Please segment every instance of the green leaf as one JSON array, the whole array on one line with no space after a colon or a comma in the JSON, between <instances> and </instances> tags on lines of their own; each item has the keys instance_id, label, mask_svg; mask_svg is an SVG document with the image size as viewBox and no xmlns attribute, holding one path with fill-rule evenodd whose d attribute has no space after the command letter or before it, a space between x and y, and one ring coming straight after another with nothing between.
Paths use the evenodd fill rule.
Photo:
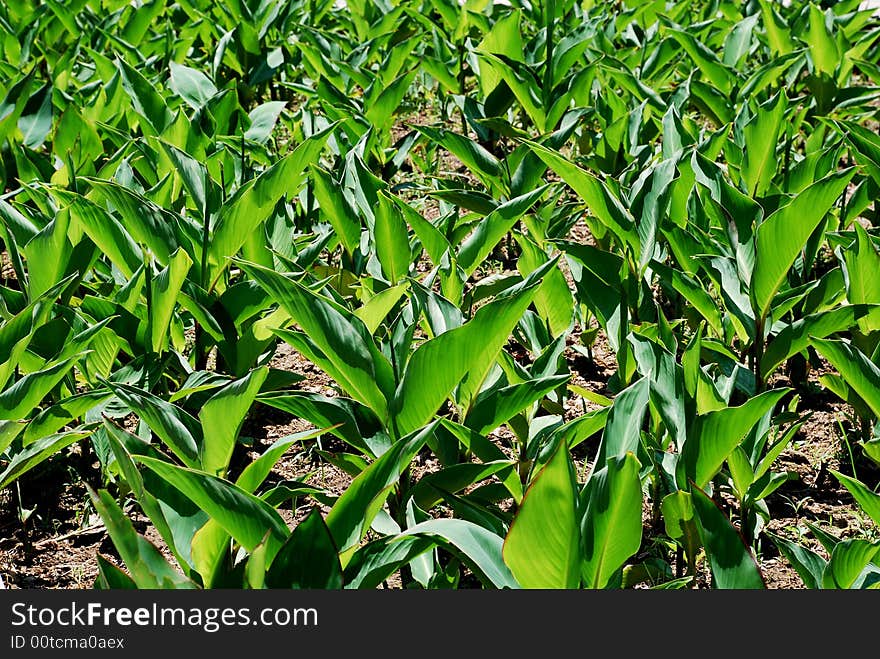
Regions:
<instances>
[{"instance_id":1,"label":"green leaf","mask_svg":"<svg viewBox=\"0 0 880 659\"><path fill-rule=\"evenodd\" d=\"M109 390L102 388L85 392L68 397L45 409L36 416L27 425L22 440L24 446L42 437L56 432L64 426L79 418L112 395ZM2 440L0 440L0 453L4 447ZM0 431L0 437L4 434Z\"/></svg>"},{"instance_id":2,"label":"green leaf","mask_svg":"<svg viewBox=\"0 0 880 659\"><path fill-rule=\"evenodd\" d=\"M559 153L535 142L525 141L528 145L545 164L559 175L581 198L585 202L591 213L601 221L603 225L618 237L623 245L629 246L638 257L640 253L640 240L635 221L629 212L621 202L611 191L607 185L591 173L579 167Z\"/></svg>"},{"instance_id":3,"label":"green leaf","mask_svg":"<svg viewBox=\"0 0 880 659\"><path fill-rule=\"evenodd\" d=\"M340 549L343 568L351 557L349 551L357 544L369 528L375 516L384 503L392 488L418 452L434 432L435 424L431 424L417 432L400 439L356 477L335 503L325 521L337 545Z\"/></svg>"},{"instance_id":4,"label":"green leaf","mask_svg":"<svg viewBox=\"0 0 880 659\"><path fill-rule=\"evenodd\" d=\"M55 434L40 439L32 443L14 455L4 471L0 475L0 491L25 473L50 457L76 442L90 435L92 431L87 431L73 431Z\"/></svg>"},{"instance_id":5,"label":"green leaf","mask_svg":"<svg viewBox=\"0 0 880 659\"><path fill-rule=\"evenodd\" d=\"M146 391L125 384L106 381L105 383L121 401L146 422L149 427L174 453L187 466L195 468L199 466L199 452L203 438L200 425L197 420L185 411L161 399Z\"/></svg>"},{"instance_id":6,"label":"green leaf","mask_svg":"<svg viewBox=\"0 0 880 659\"><path fill-rule=\"evenodd\" d=\"M776 337L769 342L761 361L761 377L767 380L777 367L792 356L806 349L813 339L820 339L851 328L864 321L870 324L880 323L880 306L874 305L854 304L812 314L799 319L783 328Z\"/></svg>"},{"instance_id":7,"label":"green leaf","mask_svg":"<svg viewBox=\"0 0 880 659\"><path fill-rule=\"evenodd\" d=\"M142 252L126 229L104 209L83 197L63 190L53 189L52 193L61 203L66 204L72 221L82 228L94 243L127 278L131 278L144 261Z\"/></svg>"},{"instance_id":8,"label":"green leaf","mask_svg":"<svg viewBox=\"0 0 880 659\"><path fill-rule=\"evenodd\" d=\"M97 553L96 558L98 566L98 575L95 582L94 588L104 590L133 590L137 589L137 585L131 577L122 570L101 555Z\"/></svg>"},{"instance_id":9,"label":"green leaf","mask_svg":"<svg viewBox=\"0 0 880 659\"><path fill-rule=\"evenodd\" d=\"M5 420L0 422L0 454L3 454L10 445L26 426L31 426L22 421L11 421ZM30 443L39 438L37 435Z\"/></svg>"},{"instance_id":10,"label":"green leaf","mask_svg":"<svg viewBox=\"0 0 880 659\"><path fill-rule=\"evenodd\" d=\"M425 521L404 531L401 536L425 535L442 541L446 545L458 551L469 566L487 582L499 589L507 588L516 589L519 585L504 562L502 555L502 538L480 526L462 519L448 519L444 518Z\"/></svg>"},{"instance_id":11,"label":"green leaf","mask_svg":"<svg viewBox=\"0 0 880 659\"><path fill-rule=\"evenodd\" d=\"M751 197L761 197L766 193L777 168L776 148L788 100L783 92L778 92L775 96L759 106L755 115L743 129L745 147L741 174Z\"/></svg>"},{"instance_id":12,"label":"green leaf","mask_svg":"<svg viewBox=\"0 0 880 659\"><path fill-rule=\"evenodd\" d=\"M664 497L661 503L661 511L664 522L664 527L667 535L681 545L688 559L689 565L694 565L701 543L691 494L680 489Z\"/></svg>"},{"instance_id":13,"label":"green leaf","mask_svg":"<svg viewBox=\"0 0 880 659\"><path fill-rule=\"evenodd\" d=\"M253 495L269 474L279 460L294 444L301 443L325 433L327 429L317 429L304 431L283 437L275 441L263 454L248 465L241 473L236 481L236 486Z\"/></svg>"},{"instance_id":14,"label":"green leaf","mask_svg":"<svg viewBox=\"0 0 880 659\"><path fill-rule=\"evenodd\" d=\"M811 340L817 351L831 363L841 374L847 383L865 402L874 414L880 416L880 368L862 353L851 345L843 341L819 339Z\"/></svg>"},{"instance_id":15,"label":"green leaf","mask_svg":"<svg viewBox=\"0 0 880 659\"><path fill-rule=\"evenodd\" d=\"M856 171L851 169L831 174L811 185L800 193L790 202L772 214L758 226L756 233L756 259L751 282L751 297L754 309L760 318L766 318L775 295L782 285L790 268L803 249L807 241L844 190Z\"/></svg>"},{"instance_id":16,"label":"green leaf","mask_svg":"<svg viewBox=\"0 0 880 659\"><path fill-rule=\"evenodd\" d=\"M218 278L228 264L227 259L236 254L256 229L268 219L278 201L283 197L295 195L306 178L305 172L308 166L317 160L334 126L313 135L295 147L292 152L240 188L230 200L223 205L216 218L213 237L208 252L208 260L216 272L214 279Z\"/></svg>"},{"instance_id":17,"label":"green leaf","mask_svg":"<svg viewBox=\"0 0 880 659\"><path fill-rule=\"evenodd\" d=\"M548 393L565 384L571 376L561 375L534 379L521 383L511 385L479 395L475 400L465 419L464 424L479 433L486 434L497 428L517 414L542 398Z\"/></svg>"},{"instance_id":18,"label":"green leaf","mask_svg":"<svg viewBox=\"0 0 880 659\"><path fill-rule=\"evenodd\" d=\"M773 540L780 552L798 573L807 588L812 589L822 589L822 576L826 566L826 561L816 553L798 544L768 532L769 537Z\"/></svg>"},{"instance_id":19,"label":"green leaf","mask_svg":"<svg viewBox=\"0 0 880 659\"><path fill-rule=\"evenodd\" d=\"M880 526L880 496L874 492L863 483L853 478L831 469L831 472L846 488L864 511L879 528Z\"/></svg>"},{"instance_id":20,"label":"green leaf","mask_svg":"<svg viewBox=\"0 0 880 659\"><path fill-rule=\"evenodd\" d=\"M404 283L384 290L373 296L363 305L354 311L354 315L362 320L371 334L375 333L385 318L405 293L408 288L408 284Z\"/></svg>"},{"instance_id":21,"label":"green leaf","mask_svg":"<svg viewBox=\"0 0 880 659\"><path fill-rule=\"evenodd\" d=\"M156 547L136 532L131 522L109 493L105 489L97 492L87 485L92 502L104 521L105 526L120 556L127 567L135 584L141 589L192 589L196 587L193 582L179 574L165 559Z\"/></svg>"},{"instance_id":22,"label":"green leaf","mask_svg":"<svg viewBox=\"0 0 880 659\"><path fill-rule=\"evenodd\" d=\"M596 465L601 469L607 459L612 458L621 459L629 452L635 453L640 445L640 433L645 413L647 411L650 391L650 379L642 378L631 385L615 397L605 425L602 440L596 460Z\"/></svg>"},{"instance_id":23,"label":"green leaf","mask_svg":"<svg viewBox=\"0 0 880 659\"><path fill-rule=\"evenodd\" d=\"M198 471L180 467L148 456L134 456L135 460L143 464L166 482L174 487L203 510L248 551L253 551L264 539L269 531L267 557L271 560L289 536L289 530L276 510L261 500L223 479Z\"/></svg>"},{"instance_id":24,"label":"green leaf","mask_svg":"<svg viewBox=\"0 0 880 659\"><path fill-rule=\"evenodd\" d=\"M880 253L875 247L870 237L859 222L855 222L856 238L852 246L843 253L846 270L847 293L849 301L854 304L880 304L880 277L876 277L880 269ZM880 323L872 324L863 321L860 325L863 332L868 332Z\"/></svg>"},{"instance_id":25,"label":"green leaf","mask_svg":"<svg viewBox=\"0 0 880 659\"><path fill-rule=\"evenodd\" d=\"M395 395L392 410L398 433L404 434L420 427L431 419L455 387L467 376L468 389L459 393L459 402L466 407L475 391L479 389L486 375L534 296L538 281L532 281L512 296L494 300L479 309L471 320L463 326L443 333L419 346L411 357L402 380Z\"/></svg>"},{"instance_id":26,"label":"green leaf","mask_svg":"<svg viewBox=\"0 0 880 659\"><path fill-rule=\"evenodd\" d=\"M834 548L823 573L822 584L824 589L848 589L853 587L863 570L880 555L880 543L872 543L863 539L851 539L841 540Z\"/></svg>"},{"instance_id":27,"label":"green leaf","mask_svg":"<svg viewBox=\"0 0 880 659\"><path fill-rule=\"evenodd\" d=\"M642 537L642 493L639 475L640 463L632 452L627 452L623 457L611 456L603 467L592 473L581 495L583 516L580 522L584 560L581 571L584 585L590 588L606 588L612 578L639 549Z\"/></svg>"},{"instance_id":28,"label":"green leaf","mask_svg":"<svg viewBox=\"0 0 880 659\"><path fill-rule=\"evenodd\" d=\"M380 191L378 195L379 202L375 212L374 239L376 250L384 275L393 286L408 274L412 259L408 233L406 223L399 208L387 195Z\"/></svg>"},{"instance_id":29,"label":"green leaf","mask_svg":"<svg viewBox=\"0 0 880 659\"><path fill-rule=\"evenodd\" d=\"M178 221L175 215L142 196L114 182L93 178L87 179L99 201L113 206L123 222L120 228L110 227L113 231L125 231L126 240L133 240L148 247L162 265L167 265L173 252L178 248L178 238L176 234ZM102 239L99 243L94 234L100 229L95 220L91 220L93 227L92 232L87 231L95 243L112 258L112 252L107 252L106 246L107 240L114 240L114 233ZM143 259L138 251L138 257L143 264Z\"/></svg>"},{"instance_id":30,"label":"green leaf","mask_svg":"<svg viewBox=\"0 0 880 659\"><path fill-rule=\"evenodd\" d=\"M790 389L779 389L759 394L740 406L720 409L697 417L688 432L688 438L682 451L681 462L688 478L694 481L698 487L705 487L719 470L732 451L738 446L762 417L772 409Z\"/></svg>"},{"instance_id":31,"label":"green leaf","mask_svg":"<svg viewBox=\"0 0 880 659\"><path fill-rule=\"evenodd\" d=\"M217 188L210 176L206 166L185 152L163 141L159 141L164 152L171 161L190 199L203 221L208 218L215 205L219 196Z\"/></svg>"},{"instance_id":32,"label":"green leaf","mask_svg":"<svg viewBox=\"0 0 880 659\"><path fill-rule=\"evenodd\" d=\"M503 544L503 560L523 588L551 588L574 589L579 585L582 558L577 513L577 491L574 470L566 444L560 441L552 455L532 480L508 532Z\"/></svg>"},{"instance_id":33,"label":"green leaf","mask_svg":"<svg viewBox=\"0 0 880 659\"><path fill-rule=\"evenodd\" d=\"M174 119L174 115L170 111L162 97L151 83L138 71L123 60L117 59L115 64L120 74L123 88L130 98L134 109L146 122L154 135L161 135Z\"/></svg>"},{"instance_id":34,"label":"green leaf","mask_svg":"<svg viewBox=\"0 0 880 659\"><path fill-rule=\"evenodd\" d=\"M270 588L291 589L316 589L325 590L343 588L343 574L336 547L331 534L324 521L318 508L313 508L307 517L298 524L273 560L265 578L266 586Z\"/></svg>"},{"instance_id":35,"label":"green leaf","mask_svg":"<svg viewBox=\"0 0 880 659\"><path fill-rule=\"evenodd\" d=\"M275 299L290 315L306 334L308 341L313 342L332 369L330 373L351 397L369 407L381 420L387 416L387 400L383 389L391 388L393 380L391 365L376 345L371 333L361 320L327 298L313 292L298 282L256 264L241 262L241 267ZM277 334L286 340L293 337L293 333L278 330Z\"/></svg>"},{"instance_id":36,"label":"green leaf","mask_svg":"<svg viewBox=\"0 0 880 659\"><path fill-rule=\"evenodd\" d=\"M267 367L259 367L244 377L226 385L206 402L199 413L202 426L203 441L200 450L201 468L207 472L224 478L240 431L246 417L269 372Z\"/></svg>"},{"instance_id":37,"label":"green leaf","mask_svg":"<svg viewBox=\"0 0 880 659\"><path fill-rule=\"evenodd\" d=\"M444 129L438 129L425 126L412 126L412 127L449 151L470 169L487 187L492 188L497 186L497 182L502 176L504 171L503 166L497 158L477 143L466 137Z\"/></svg>"},{"instance_id":38,"label":"green leaf","mask_svg":"<svg viewBox=\"0 0 880 659\"><path fill-rule=\"evenodd\" d=\"M501 204L477 224L475 231L462 242L459 248L458 263L464 270L468 277L479 267L501 239L511 230L516 223L538 200L549 187L545 185Z\"/></svg>"},{"instance_id":39,"label":"green leaf","mask_svg":"<svg viewBox=\"0 0 880 659\"><path fill-rule=\"evenodd\" d=\"M825 15L817 5L810 3L809 12L809 28L805 37L809 47L809 52L815 69L818 73L833 76L840 60L837 44L826 28Z\"/></svg>"},{"instance_id":40,"label":"green leaf","mask_svg":"<svg viewBox=\"0 0 880 659\"><path fill-rule=\"evenodd\" d=\"M26 375L0 393L0 420L17 420L30 415L48 393L67 375L81 355L65 359L43 369Z\"/></svg>"},{"instance_id":41,"label":"green leaf","mask_svg":"<svg viewBox=\"0 0 880 659\"><path fill-rule=\"evenodd\" d=\"M350 255L354 254L360 245L361 225L355 210L348 202L341 188L325 170L313 165L310 169L310 177L313 184L313 192L323 214L332 226L345 251Z\"/></svg>"},{"instance_id":42,"label":"green leaf","mask_svg":"<svg viewBox=\"0 0 880 659\"><path fill-rule=\"evenodd\" d=\"M722 511L709 496L698 487L694 486L692 490L692 499L697 518L699 522L698 528L701 539L706 551L712 574L714 587L721 589L762 589L766 587L758 566L751 552L746 545L742 537Z\"/></svg>"},{"instance_id":43,"label":"green leaf","mask_svg":"<svg viewBox=\"0 0 880 659\"><path fill-rule=\"evenodd\" d=\"M442 501L447 493L455 494L466 488L505 470L512 470L514 463L510 460L504 459L493 462L483 463L467 463L455 464L435 472L425 474L411 490L411 495L417 506L423 510L428 510Z\"/></svg>"},{"instance_id":44,"label":"green leaf","mask_svg":"<svg viewBox=\"0 0 880 659\"><path fill-rule=\"evenodd\" d=\"M192 264L192 260L185 251L179 249L172 254L168 265L153 277L150 283L152 294L151 300L150 315L151 344L153 352L160 353L164 351L169 327L181 288Z\"/></svg>"},{"instance_id":45,"label":"green leaf","mask_svg":"<svg viewBox=\"0 0 880 659\"><path fill-rule=\"evenodd\" d=\"M200 110L218 91L211 80L202 72L184 65L170 61L170 77L169 86L172 91L186 102L193 110Z\"/></svg>"},{"instance_id":46,"label":"green leaf","mask_svg":"<svg viewBox=\"0 0 880 659\"><path fill-rule=\"evenodd\" d=\"M244 139L264 143L269 139L281 113L286 108L286 101L269 101L259 105L249 112L248 116L250 121L250 125L244 135Z\"/></svg>"}]
</instances>

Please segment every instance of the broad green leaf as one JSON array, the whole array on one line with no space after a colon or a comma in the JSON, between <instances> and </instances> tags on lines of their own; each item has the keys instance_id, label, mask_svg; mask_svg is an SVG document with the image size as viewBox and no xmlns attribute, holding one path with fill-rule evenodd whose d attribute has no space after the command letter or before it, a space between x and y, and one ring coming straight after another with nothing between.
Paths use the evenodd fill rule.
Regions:
<instances>
[{"instance_id":1,"label":"broad green leaf","mask_svg":"<svg viewBox=\"0 0 880 659\"><path fill-rule=\"evenodd\" d=\"M470 462L455 464L435 472L425 474L411 490L411 496L417 506L423 510L428 510L442 501L446 493L456 494L462 490L505 470L512 470L514 463L510 460L505 459L493 462L483 463Z\"/></svg>"},{"instance_id":2,"label":"broad green leaf","mask_svg":"<svg viewBox=\"0 0 880 659\"><path fill-rule=\"evenodd\" d=\"M313 192L323 214L332 226L345 251L352 255L359 248L361 232L361 224L355 210L347 200L340 185L335 183L328 172L316 166L310 166L310 177L313 184Z\"/></svg>"},{"instance_id":3,"label":"broad green leaf","mask_svg":"<svg viewBox=\"0 0 880 659\"><path fill-rule=\"evenodd\" d=\"M73 224L80 226L94 243L127 278L131 278L144 261L142 252L124 226L102 208L83 197L63 190L53 189L52 193L61 203L66 204Z\"/></svg>"},{"instance_id":4,"label":"broad green leaf","mask_svg":"<svg viewBox=\"0 0 880 659\"><path fill-rule=\"evenodd\" d=\"M331 374L352 397L372 409L381 420L387 416L387 401L383 388L390 388L393 377L390 364L387 359L379 350L368 329L361 320L324 297L311 291L301 284L278 273L254 264L241 263L242 268L268 292L292 317L335 369Z\"/></svg>"},{"instance_id":5,"label":"broad green leaf","mask_svg":"<svg viewBox=\"0 0 880 659\"><path fill-rule=\"evenodd\" d=\"M667 535L681 545L688 559L690 565L694 563L701 544L691 493L678 490L664 497L661 503L661 511L664 522L664 527Z\"/></svg>"},{"instance_id":6,"label":"broad green leaf","mask_svg":"<svg viewBox=\"0 0 880 659\"><path fill-rule=\"evenodd\" d=\"M730 454L742 441L763 416L772 410L789 389L779 389L759 394L740 406L721 409L696 417L688 431L688 438L682 450L681 463L688 478L694 481L697 487L705 487L718 471ZM679 478L680 485L685 482Z\"/></svg>"},{"instance_id":7,"label":"broad green leaf","mask_svg":"<svg viewBox=\"0 0 880 659\"><path fill-rule=\"evenodd\" d=\"M78 441L90 435L92 431L87 431L71 431L50 435L31 443L25 448L13 455L5 470L0 475L0 491L23 474L52 456Z\"/></svg>"},{"instance_id":8,"label":"broad green leaf","mask_svg":"<svg viewBox=\"0 0 880 659\"><path fill-rule=\"evenodd\" d=\"M475 400L465 419L464 424L479 433L486 434L497 428L517 414L542 398L547 394L566 383L570 376L565 375L541 378L511 385L479 395Z\"/></svg>"},{"instance_id":9,"label":"broad green leaf","mask_svg":"<svg viewBox=\"0 0 880 659\"><path fill-rule=\"evenodd\" d=\"M768 532L768 534L781 553L796 571L803 581L807 589L822 589L822 576L826 566L826 561L816 553L796 543Z\"/></svg>"},{"instance_id":10,"label":"broad green leaf","mask_svg":"<svg viewBox=\"0 0 880 659\"><path fill-rule=\"evenodd\" d=\"M68 397L45 409L36 416L27 425L22 440L25 446L40 438L58 431L64 426L81 417L87 412L111 396L112 394L108 389L100 388L91 391L87 391ZM0 450L4 442L0 441Z\"/></svg>"},{"instance_id":11,"label":"broad green leaf","mask_svg":"<svg viewBox=\"0 0 880 659\"><path fill-rule=\"evenodd\" d=\"M813 184L800 193L791 201L772 214L758 226L756 233L756 259L751 282L751 297L754 309L760 318L766 318L775 295L782 285L790 268L810 237L848 184L855 172L851 169L831 174Z\"/></svg>"},{"instance_id":12,"label":"broad green leaf","mask_svg":"<svg viewBox=\"0 0 880 659\"><path fill-rule=\"evenodd\" d=\"M641 378L616 396L612 405L606 421L601 444L596 460L596 466L601 469L607 459L613 458L618 459L624 458L627 453L635 453L640 443L640 433L645 413L647 412L650 390L650 380L646 378Z\"/></svg>"},{"instance_id":13,"label":"broad green leaf","mask_svg":"<svg viewBox=\"0 0 880 659\"><path fill-rule=\"evenodd\" d=\"M295 195L306 178L306 168L317 160L333 126L313 135L295 147L291 153L274 164L257 177L240 188L232 198L222 206L215 221L213 236L208 251L208 259L212 267L220 270L213 276L216 280L228 264L226 259L235 255L245 243L250 235L266 221L281 197Z\"/></svg>"},{"instance_id":14,"label":"broad green leaf","mask_svg":"<svg viewBox=\"0 0 880 659\"><path fill-rule=\"evenodd\" d=\"M203 440L200 450L201 468L207 472L224 478L241 428L248 413L268 374L268 367L259 367L244 377L228 384L210 398L201 409L199 416L202 426Z\"/></svg>"},{"instance_id":15,"label":"broad green leaf","mask_svg":"<svg viewBox=\"0 0 880 659\"><path fill-rule=\"evenodd\" d=\"M513 227L516 223L537 201L547 190L549 186L542 186L534 190L501 204L477 224L475 231L463 241L459 248L458 263L469 277L478 268L497 244Z\"/></svg>"},{"instance_id":16,"label":"broad green leaf","mask_svg":"<svg viewBox=\"0 0 880 659\"><path fill-rule=\"evenodd\" d=\"M880 253L874 246L866 231L859 222L855 222L856 238L852 246L843 253L846 272L847 295L849 300L852 304L880 304L880 278L876 277L880 269ZM861 319L859 325L862 332L867 333L880 326L880 322Z\"/></svg>"},{"instance_id":17,"label":"broad green leaf","mask_svg":"<svg viewBox=\"0 0 880 659\"><path fill-rule=\"evenodd\" d=\"M577 514L577 486L567 444L559 442L551 457L532 479L504 541L503 560L523 588L552 588L573 589L579 586L582 559Z\"/></svg>"},{"instance_id":18,"label":"broad green leaf","mask_svg":"<svg viewBox=\"0 0 880 659\"><path fill-rule=\"evenodd\" d=\"M502 538L480 526L462 519L448 519L444 518L425 521L410 528L403 532L401 536L424 535L440 540L456 552L476 573L481 575L485 581L500 589L517 589L519 585L504 562L502 555Z\"/></svg>"},{"instance_id":19,"label":"broad green leaf","mask_svg":"<svg viewBox=\"0 0 880 659\"><path fill-rule=\"evenodd\" d=\"M193 204L204 222L211 212L217 201L218 194L206 166L185 152L170 144L160 140L161 146L164 152L171 161L183 185Z\"/></svg>"},{"instance_id":20,"label":"broad green leaf","mask_svg":"<svg viewBox=\"0 0 880 659\"><path fill-rule=\"evenodd\" d=\"M133 108L146 122L154 135L161 135L172 122L174 117L161 95L149 81L138 71L123 60L117 59L115 64L121 76L122 86L131 100Z\"/></svg>"},{"instance_id":21,"label":"broad green leaf","mask_svg":"<svg viewBox=\"0 0 880 659\"><path fill-rule=\"evenodd\" d=\"M152 291L150 315L151 344L153 352L160 353L164 351L169 327L181 288L192 264L192 260L185 251L179 249L172 254L168 265L153 277L150 283Z\"/></svg>"},{"instance_id":22,"label":"broad green leaf","mask_svg":"<svg viewBox=\"0 0 880 659\"><path fill-rule=\"evenodd\" d=\"M112 206L120 216L128 239L147 246L163 266L168 264L172 253L178 248L179 241L176 235L178 220L175 215L144 197L112 181L93 178L86 179L92 187L92 193L101 201ZM111 256L105 247L106 239L99 243L93 234L97 228L89 234L99 247ZM114 239L111 234L108 239Z\"/></svg>"},{"instance_id":23,"label":"broad green leaf","mask_svg":"<svg viewBox=\"0 0 880 659\"><path fill-rule=\"evenodd\" d=\"M174 453L187 466L195 468L199 466L199 458L200 446L203 440L201 427L197 420L184 410L175 406L148 392L126 384L105 381L106 386L110 388L118 398L142 419L150 428Z\"/></svg>"},{"instance_id":24,"label":"broad green leaf","mask_svg":"<svg viewBox=\"0 0 880 659\"><path fill-rule=\"evenodd\" d=\"M106 529L137 587L141 589L191 589L196 587L194 583L177 572L165 559L156 547L136 532L131 522L113 498L106 490L94 491L87 485L91 499L96 509L103 519Z\"/></svg>"},{"instance_id":25,"label":"broad green leaf","mask_svg":"<svg viewBox=\"0 0 880 659\"><path fill-rule=\"evenodd\" d=\"M343 567L350 561L350 552L370 527L374 518L404 471L418 452L434 432L435 424L431 424L417 432L400 439L356 477L332 507L326 519L326 523L339 549Z\"/></svg>"},{"instance_id":26,"label":"broad green leaf","mask_svg":"<svg viewBox=\"0 0 880 659\"><path fill-rule=\"evenodd\" d=\"M452 153L463 163L489 188L497 185L496 181L502 176L504 170L501 162L484 148L469 138L444 129L437 129L425 126L412 126L417 130Z\"/></svg>"},{"instance_id":27,"label":"broad green leaf","mask_svg":"<svg viewBox=\"0 0 880 659\"><path fill-rule=\"evenodd\" d=\"M846 488L855 499L863 510L872 520L880 528L880 496L874 492L863 483L856 479L831 469L831 472Z\"/></svg>"},{"instance_id":28,"label":"broad green leaf","mask_svg":"<svg viewBox=\"0 0 880 659\"><path fill-rule=\"evenodd\" d=\"M388 314L394 307L408 289L408 285L404 283L384 290L373 296L363 305L354 311L354 315L362 320L371 334L374 334Z\"/></svg>"},{"instance_id":29,"label":"broad green leaf","mask_svg":"<svg viewBox=\"0 0 880 659\"><path fill-rule=\"evenodd\" d=\"M751 197L762 197L766 192L777 169L778 160L776 154L777 144L787 104L787 100L784 93L778 91L777 95L759 106L755 115L743 129L745 144L744 155L741 174Z\"/></svg>"},{"instance_id":30,"label":"broad green leaf","mask_svg":"<svg viewBox=\"0 0 880 659\"><path fill-rule=\"evenodd\" d=\"M307 517L297 525L275 557L265 575L265 583L268 588L293 589L338 589L343 587L343 574L335 544L318 508L313 508Z\"/></svg>"},{"instance_id":31,"label":"broad green leaf","mask_svg":"<svg viewBox=\"0 0 880 659\"><path fill-rule=\"evenodd\" d=\"M420 427L431 419L456 386L467 376L470 388L464 397L460 393L459 402L465 404L470 402L470 394L477 390L534 296L537 286L536 280L512 296L491 302L480 308L471 320L463 326L443 333L419 346L411 357L394 399L392 414L399 434L406 434Z\"/></svg>"},{"instance_id":32,"label":"broad green leaf","mask_svg":"<svg viewBox=\"0 0 880 659\"><path fill-rule=\"evenodd\" d=\"M851 328L863 321L871 325L880 324L880 305L853 304L805 316L786 326L768 343L761 362L761 375L766 381L778 366L792 356L806 349L814 338L820 339Z\"/></svg>"},{"instance_id":33,"label":"broad green leaf","mask_svg":"<svg viewBox=\"0 0 880 659\"><path fill-rule=\"evenodd\" d=\"M640 465L633 452L627 452L623 457L611 456L602 468L592 473L581 495L583 514L580 523L584 560L581 570L584 585L589 588L605 588L612 578L639 549L642 538L642 494L639 476Z\"/></svg>"},{"instance_id":34,"label":"broad green leaf","mask_svg":"<svg viewBox=\"0 0 880 659\"><path fill-rule=\"evenodd\" d=\"M725 94L729 94L736 78L732 71L720 61L714 52L689 33L678 30L669 30L670 35L681 45L683 49L698 67L704 77L716 87Z\"/></svg>"},{"instance_id":35,"label":"broad green leaf","mask_svg":"<svg viewBox=\"0 0 880 659\"><path fill-rule=\"evenodd\" d=\"M828 340L815 338L810 341L818 352L830 362L840 373L848 384L865 402L875 415L880 416L880 368L852 345L838 340Z\"/></svg>"},{"instance_id":36,"label":"broad green leaf","mask_svg":"<svg viewBox=\"0 0 880 659\"><path fill-rule=\"evenodd\" d=\"M823 574L822 583L823 589L848 589L853 587L863 570L880 555L880 543L858 538L850 538L841 541L834 548Z\"/></svg>"},{"instance_id":37,"label":"broad green leaf","mask_svg":"<svg viewBox=\"0 0 880 659\"><path fill-rule=\"evenodd\" d=\"M255 141L261 143L265 143L269 138L277 123L279 117L286 106L286 102L282 101L269 101L259 105L249 112L248 116L250 121L250 125L244 135L244 139Z\"/></svg>"},{"instance_id":38,"label":"broad green leaf","mask_svg":"<svg viewBox=\"0 0 880 659\"><path fill-rule=\"evenodd\" d=\"M555 268L548 273L537 293L534 302L537 311L545 321L553 337L559 336L568 330L571 323L575 303L569 286L561 270ZM514 236L521 249L521 253L517 261L517 269L525 277L550 259L536 243L520 234L515 232Z\"/></svg>"},{"instance_id":39,"label":"broad green leaf","mask_svg":"<svg viewBox=\"0 0 880 659\"><path fill-rule=\"evenodd\" d=\"M366 427L372 425L378 427L380 423L367 407L355 408L360 404L350 398L336 397L329 398L318 394L303 392L292 393L284 392L272 392L258 396L259 401L308 421L320 428L327 428L330 433L338 437L366 455L376 455L376 447L364 439L363 435L369 434L366 428L362 432L360 421L366 417L370 420L362 425Z\"/></svg>"},{"instance_id":40,"label":"broad green leaf","mask_svg":"<svg viewBox=\"0 0 880 659\"><path fill-rule=\"evenodd\" d=\"M720 589L762 589L766 588L762 575L753 555L738 532L715 502L698 487L692 487L692 500L698 521L698 530L709 561L713 578L713 587Z\"/></svg>"},{"instance_id":41,"label":"broad green leaf","mask_svg":"<svg viewBox=\"0 0 880 659\"><path fill-rule=\"evenodd\" d=\"M378 195L379 204L376 208L374 226L374 238L377 254L384 274L392 286L397 284L402 278L407 276L411 265L412 257L406 223L399 208L387 195L380 191Z\"/></svg>"},{"instance_id":42,"label":"broad green leaf","mask_svg":"<svg viewBox=\"0 0 880 659\"><path fill-rule=\"evenodd\" d=\"M295 444L304 442L326 432L323 428L316 430L310 430L286 436L277 440L258 458L249 464L241 473L235 482L236 486L252 494L257 490L282 456Z\"/></svg>"},{"instance_id":43,"label":"broad green leaf","mask_svg":"<svg viewBox=\"0 0 880 659\"><path fill-rule=\"evenodd\" d=\"M22 253L27 261L31 264L39 264L39 267L31 267L28 271L28 294L31 299L38 297L58 283L64 276L68 269L73 247L68 238L69 233L70 214L66 212L60 212L47 225L22 248Z\"/></svg>"},{"instance_id":44,"label":"broad green leaf","mask_svg":"<svg viewBox=\"0 0 880 659\"><path fill-rule=\"evenodd\" d=\"M809 28L805 38L809 46L809 52L815 69L818 73L833 76L840 60L837 43L826 27L824 12L815 4L810 3L809 12Z\"/></svg>"},{"instance_id":45,"label":"broad green leaf","mask_svg":"<svg viewBox=\"0 0 880 659\"><path fill-rule=\"evenodd\" d=\"M81 355L65 359L43 369L26 375L0 393L0 420L17 420L29 416L52 389L67 375Z\"/></svg>"},{"instance_id":46,"label":"broad green leaf","mask_svg":"<svg viewBox=\"0 0 880 659\"><path fill-rule=\"evenodd\" d=\"M581 198L585 202L591 213L601 221L605 227L613 233L638 256L640 252L640 239L633 217L621 202L611 191L608 186L593 174L579 167L559 153L535 142L525 141L528 145L546 165L558 174Z\"/></svg>"},{"instance_id":47,"label":"broad green leaf","mask_svg":"<svg viewBox=\"0 0 880 659\"><path fill-rule=\"evenodd\" d=\"M178 490L203 510L248 551L253 551L269 533L267 544L269 561L274 557L289 535L289 530L278 513L266 503L225 480L199 471L180 467L157 459L144 456L134 456L136 461L141 463Z\"/></svg>"},{"instance_id":48,"label":"broad green leaf","mask_svg":"<svg viewBox=\"0 0 880 659\"><path fill-rule=\"evenodd\" d=\"M200 110L218 91L211 80L199 70L171 61L170 66L170 77L169 86L172 91L180 97L194 110Z\"/></svg>"},{"instance_id":49,"label":"broad green leaf","mask_svg":"<svg viewBox=\"0 0 880 659\"><path fill-rule=\"evenodd\" d=\"M95 581L93 588L103 590L137 590L137 585L131 577L100 554L96 554L96 558L98 567L98 575Z\"/></svg>"},{"instance_id":50,"label":"broad green leaf","mask_svg":"<svg viewBox=\"0 0 880 659\"><path fill-rule=\"evenodd\" d=\"M21 421L11 421L5 420L0 422L0 454L4 453L6 450L25 427L31 425ZM34 440L38 439L39 437L34 438Z\"/></svg>"}]
</instances>

